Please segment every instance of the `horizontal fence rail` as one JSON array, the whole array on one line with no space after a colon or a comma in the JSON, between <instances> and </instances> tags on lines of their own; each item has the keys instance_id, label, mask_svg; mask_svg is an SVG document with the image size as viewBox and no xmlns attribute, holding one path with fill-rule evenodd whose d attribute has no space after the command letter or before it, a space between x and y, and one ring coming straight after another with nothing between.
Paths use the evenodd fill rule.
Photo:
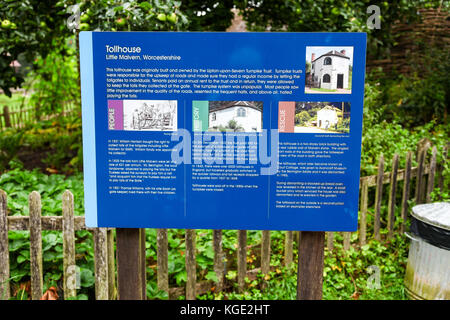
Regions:
<instances>
[{"instance_id":1,"label":"horizontal fence rail","mask_svg":"<svg viewBox=\"0 0 450 320\"><path fill-rule=\"evenodd\" d=\"M74 286L75 258L75 231L87 230L93 233L95 270L95 295L98 300L114 299L122 293L116 287L116 282L123 283L128 280L139 282L144 289L135 296L139 299L145 299L145 229L116 229L116 243L113 229L101 228L86 228L84 216L74 216L74 197L70 191L65 191L62 197L62 216L42 216L40 194L33 191L29 197L29 216L9 216L7 206L7 194L0 190L0 299L8 299L10 295L10 284L8 238L8 231L23 230L30 230L30 245L31 299L40 299L43 293L42 244L41 231L46 230L61 231L63 235L63 277L64 299L76 297ZM380 239L393 237L395 232L402 234L405 230L409 210L407 201L414 200L417 204L431 201L430 195L435 186L443 189L443 171L448 152L448 144L444 149L442 162L437 163L437 149L427 144L416 152L417 167L411 167L413 156L412 151L405 154L405 168L398 169L399 155L394 155L390 172L384 172L385 164L384 156L380 156L377 175L360 177L359 228L356 241L351 232L343 232L343 250L358 249L366 244L369 238ZM185 287L169 287L169 264L168 229L157 229L157 287L168 293L170 299L174 299L182 295L191 301L197 296L211 291L218 292L230 288L230 281L225 281L224 254L222 243L222 230L214 230L212 244L214 251L214 269L218 281L197 281L196 258L196 231L192 230L185 230L185 258L187 278ZM247 253L249 249L246 230L238 230L236 255L237 265L236 281L238 290L242 292L246 287L246 278L251 280L256 279L259 273L267 274L275 268L270 265L271 245L271 231L262 231L260 247L260 267L251 270L247 269ZM284 265L288 266L293 264L293 246L295 242L300 246L302 239L309 239L307 233L302 233L305 238L299 239L299 232L285 231ZM129 268L130 260L116 261L114 250L117 243L117 260L133 257L133 263L139 264L140 275L129 275L120 280L121 274ZM322 298L317 288L303 289L299 287L298 298ZM326 240L321 240L328 250L334 250L336 239L335 232L326 232ZM136 237L138 245L134 247L123 234L130 232ZM313 261L321 258L302 251L302 259ZM368 219L371 215L373 234L368 234ZM381 208L383 203L387 203L387 214ZM431 158L427 161L428 151L431 147ZM119 279L116 281L116 262ZM386 228L386 236L379 231ZM308 244L303 242L303 247L307 248ZM300 287L303 280L298 278ZM307 263L301 267L309 268Z\"/></svg>"}]
</instances>

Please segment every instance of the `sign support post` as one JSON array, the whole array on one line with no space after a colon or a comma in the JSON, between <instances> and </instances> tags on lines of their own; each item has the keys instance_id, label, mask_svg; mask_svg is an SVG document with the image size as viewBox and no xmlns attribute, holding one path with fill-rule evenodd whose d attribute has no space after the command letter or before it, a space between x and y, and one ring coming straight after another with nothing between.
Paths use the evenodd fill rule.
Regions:
<instances>
[{"instance_id":1,"label":"sign support post","mask_svg":"<svg viewBox=\"0 0 450 320\"><path fill-rule=\"evenodd\" d=\"M300 234L298 256L297 290L297 300L321 300L323 292L323 276L324 254L324 248L325 232L318 232L302 231Z\"/></svg>"},{"instance_id":2,"label":"sign support post","mask_svg":"<svg viewBox=\"0 0 450 320\"><path fill-rule=\"evenodd\" d=\"M118 288L118 300L146 300L146 277L145 254L145 229L127 228L116 228L117 256Z\"/></svg>"}]
</instances>

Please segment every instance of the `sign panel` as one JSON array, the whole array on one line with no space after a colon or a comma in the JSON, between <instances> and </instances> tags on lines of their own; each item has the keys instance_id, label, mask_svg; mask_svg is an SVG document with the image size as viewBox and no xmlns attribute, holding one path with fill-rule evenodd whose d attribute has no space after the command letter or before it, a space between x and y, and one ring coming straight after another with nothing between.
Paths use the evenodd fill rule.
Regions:
<instances>
[{"instance_id":1,"label":"sign panel","mask_svg":"<svg viewBox=\"0 0 450 320\"><path fill-rule=\"evenodd\" d=\"M323 231L355 231L357 224L366 41L366 33L210 33L180 32L80 32L80 38L86 223L88 227L248 229Z\"/></svg>"}]
</instances>

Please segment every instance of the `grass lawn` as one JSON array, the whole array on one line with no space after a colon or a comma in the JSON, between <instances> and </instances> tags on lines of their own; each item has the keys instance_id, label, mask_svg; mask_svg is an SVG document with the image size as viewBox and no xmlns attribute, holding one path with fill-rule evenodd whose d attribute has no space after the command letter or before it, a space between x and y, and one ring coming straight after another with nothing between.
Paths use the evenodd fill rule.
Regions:
<instances>
[{"instance_id":1,"label":"grass lawn","mask_svg":"<svg viewBox=\"0 0 450 320\"><path fill-rule=\"evenodd\" d=\"M338 90L333 89L317 88L309 88L310 90L324 92L335 92Z\"/></svg>"},{"instance_id":2,"label":"grass lawn","mask_svg":"<svg viewBox=\"0 0 450 320\"><path fill-rule=\"evenodd\" d=\"M351 93L351 89L333 89L317 88L305 87L305 93L328 93L345 94L349 94Z\"/></svg>"}]
</instances>

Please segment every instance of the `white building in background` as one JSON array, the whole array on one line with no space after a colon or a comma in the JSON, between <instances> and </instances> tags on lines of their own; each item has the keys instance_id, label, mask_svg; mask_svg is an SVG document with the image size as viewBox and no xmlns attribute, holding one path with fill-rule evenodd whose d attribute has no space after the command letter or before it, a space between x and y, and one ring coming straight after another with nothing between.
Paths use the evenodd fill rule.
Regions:
<instances>
[{"instance_id":1,"label":"white building in background","mask_svg":"<svg viewBox=\"0 0 450 320\"><path fill-rule=\"evenodd\" d=\"M229 131L233 131L229 127L230 121L233 120L236 122L237 131L248 132L262 132L262 107L257 106L251 102L245 101L232 101L230 102L226 102L222 105L211 107L209 109L209 131L218 131L221 127Z\"/></svg>"},{"instance_id":2,"label":"white building in background","mask_svg":"<svg viewBox=\"0 0 450 320\"><path fill-rule=\"evenodd\" d=\"M329 105L317 111L317 127L325 129L327 129L338 124L338 112L340 112L341 111L337 108Z\"/></svg>"},{"instance_id":3,"label":"white building in background","mask_svg":"<svg viewBox=\"0 0 450 320\"><path fill-rule=\"evenodd\" d=\"M344 50L339 51L333 50L316 58L314 52L311 57L311 76L315 87L326 89L348 89L349 85L349 73L350 57L346 56L346 51Z\"/></svg>"}]
</instances>

